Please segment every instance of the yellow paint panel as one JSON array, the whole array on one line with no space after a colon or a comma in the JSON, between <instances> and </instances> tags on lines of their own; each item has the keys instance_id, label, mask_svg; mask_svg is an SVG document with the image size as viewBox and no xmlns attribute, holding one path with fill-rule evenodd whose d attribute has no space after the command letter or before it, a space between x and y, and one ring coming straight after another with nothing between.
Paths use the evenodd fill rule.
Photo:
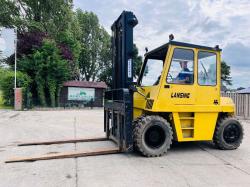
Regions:
<instances>
[{"instance_id":1,"label":"yellow paint panel","mask_svg":"<svg viewBox=\"0 0 250 187\"><path fill-rule=\"evenodd\" d=\"M174 122L174 126L178 141L197 141L208 140L212 140L218 114L219 113L200 113L198 112L194 114L194 118L188 117L184 118L180 117L185 113L179 113L175 112L177 113L173 113Z\"/></svg>"},{"instance_id":2,"label":"yellow paint panel","mask_svg":"<svg viewBox=\"0 0 250 187\"><path fill-rule=\"evenodd\" d=\"M143 112L143 110L142 109L134 108L133 111L133 119L135 119L141 116Z\"/></svg>"},{"instance_id":3,"label":"yellow paint panel","mask_svg":"<svg viewBox=\"0 0 250 187\"><path fill-rule=\"evenodd\" d=\"M214 131L216 124L217 119L218 117L218 113L216 112L212 113L195 113L195 117L194 126L195 127L194 134L194 139L197 140L212 140L213 138Z\"/></svg>"}]
</instances>

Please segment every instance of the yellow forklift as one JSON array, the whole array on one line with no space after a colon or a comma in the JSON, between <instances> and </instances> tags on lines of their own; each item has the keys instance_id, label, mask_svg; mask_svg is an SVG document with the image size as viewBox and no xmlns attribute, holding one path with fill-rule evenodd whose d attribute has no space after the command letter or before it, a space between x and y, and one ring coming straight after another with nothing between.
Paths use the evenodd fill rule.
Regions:
<instances>
[{"instance_id":1,"label":"yellow forklift","mask_svg":"<svg viewBox=\"0 0 250 187\"><path fill-rule=\"evenodd\" d=\"M213 48L185 43L173 41L173 36L171 35L168 43L145 54L145 60L138 80L136 86L137 91L134 95L134 140L136 148L145 156L160 156L167 152L173 140L180 142L195 141L213 141L216 146L221 149L229 150L238 148L242 142L243 134L243 129L239 121L234 117L235 109L232 99L220 96L221 84L221 49L217 46Z\"/></svg>"},{"instance_id":2,"label":"yellow forklift","mask_svg":"<svg viewBox=\"0 0 250 187\"><path fill-rule=\"evenodd\" d=\"M111 28L112 30L112 60L113 68L112 83L112 88L105 92L104 117L104 130L106 133L106 137L82 139L23 143L19 146L30 145L43 145L65 143L70 143L111 140L117 144L117 148L67 153L60 153L52 155L46 155L39 157L33 157L12 159L6 162L30 161L52 159L111 154L136 150L146 157L154 157L164 155L170 147L173 141L181 142L196 141L213 141L216 147L220 149L231 150L239 147L243 138L243 128L239 121L234 117L235 113L235 108L232 99L220 96L221 80L221 50L219 46L211 47L197 45L174 41L173 35L169 35L169 41L165 44L145 54L145 59L137 82L133 82L133 28L137 25L138 21L132 12L124 11L114 23Z\"/></svg>"}]
</instances>

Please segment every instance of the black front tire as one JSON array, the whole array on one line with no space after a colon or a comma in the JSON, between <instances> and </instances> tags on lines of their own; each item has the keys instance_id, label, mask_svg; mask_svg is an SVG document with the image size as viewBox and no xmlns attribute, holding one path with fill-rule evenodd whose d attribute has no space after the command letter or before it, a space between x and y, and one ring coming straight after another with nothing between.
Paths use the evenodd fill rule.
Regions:
<instances>
[{"instance_id":1,"label":"black front tire","mask_svg":"<svg viewBox=\"0 0 250 187\"><path fill-rule=\"evenodd\" d=\"M148 157L154 157L161 156L167 153L167 151L172 143L173 136L173 132L171 127L169 123L163 118L159 116L143 116L136 120L134 130L134 145L136 150L137 150L145 156Z\"/></svg>"},{"instance_id":2,"label":"black front tire","mask_svg":"<svg viewBox=\"0 0 250 187\"><path fill-rule=\"evenodd\" d=\"M213 139L213 141L216 147L223 150L230 150L237 149L240 145L242 142L243 137L244 133L243 128L241 124L237 119L230 117L221 117L218 121L216 127Z\"/></svg>"}]
</instances>

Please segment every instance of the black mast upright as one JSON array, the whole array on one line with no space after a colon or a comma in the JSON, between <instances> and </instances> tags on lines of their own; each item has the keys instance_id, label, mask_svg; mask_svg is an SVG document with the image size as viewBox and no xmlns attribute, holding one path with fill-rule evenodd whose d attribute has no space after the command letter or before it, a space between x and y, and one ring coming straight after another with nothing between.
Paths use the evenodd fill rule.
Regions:
<instances>
[{"instance_id":1,"label":"black mast upright","mask_svg":"<svg viewBox=\"0 0 250 187\"><path fill-rule=\"evenodd\" d=\"M112 52L113 60L112 58L113 70L112 78L113 83L112 85L112 89L126 88L130 88L129 87L133 81L133 70L132 72L133 66L133 58L132 60L133 54L133 27L135 27L136 26L138 22L135 16L132 12L124 11L123 12L119 17L114 23L111 28L112 30Z\"/></svg>"},{"instance_id":2,"label":"black mast upright","mask_svg":"<svg viewBox=\"0 0 250 187\"><path fill-rule=\"evenodd\" d=\"M118 18L113 24L111 28L112 30L112 86L111 90L105 92L104 119L104 130L106 133L108 138L113 139L118 145L121 151L130 151L133 146L133 133L132 135L133 127L132 123L133 117L133 92L129 88L133 81L133 29L138 23L137 19L133 13L128 11L123 11L121 15Z\"/></svg>"}]
</instances>

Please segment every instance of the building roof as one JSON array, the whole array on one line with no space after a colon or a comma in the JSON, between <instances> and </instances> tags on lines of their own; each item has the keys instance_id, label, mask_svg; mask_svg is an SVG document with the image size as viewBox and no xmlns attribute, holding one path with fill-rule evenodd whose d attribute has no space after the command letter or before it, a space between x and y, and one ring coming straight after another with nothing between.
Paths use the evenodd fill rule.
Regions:
<instances>
[{"instance_id":1,"label":"building roof","mask_svg":"<svg viewBox=\"0 0 250 187\"><path fill-rule=\"evenodd\" d=\"M237 91L237 93L244 94L249 94L250 92L250 87Z\"/></svg>"},{"instance_id":2,"label":"building roof","mask_svg":"<svg viewBox=\"0 0 250 187\"><path fill-rule=\"evenodd\" d=\"M63 85L63 86L68 87L77 87L92 88L101 88L106 89L107 87L106 83L104 82L96 82L80 81L66 81L68 82L64 82Z\"/></svg>"}]
</instances>

